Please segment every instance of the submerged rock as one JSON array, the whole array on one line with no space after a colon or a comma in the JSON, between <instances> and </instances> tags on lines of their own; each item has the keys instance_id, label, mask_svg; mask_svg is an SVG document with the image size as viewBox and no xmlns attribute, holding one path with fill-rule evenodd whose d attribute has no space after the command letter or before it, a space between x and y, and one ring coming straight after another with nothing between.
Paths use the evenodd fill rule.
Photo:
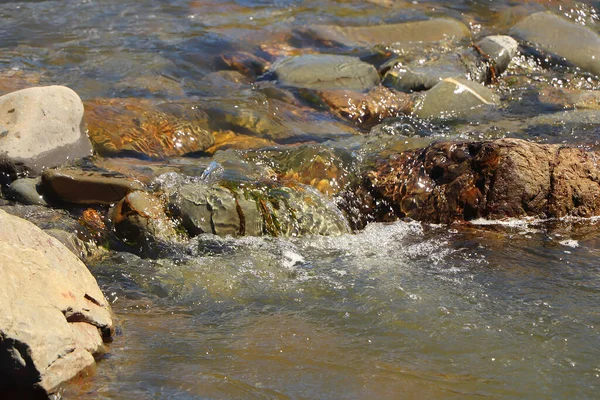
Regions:
<instances>
[{"instance_id":1,"label":"submerged rock","mask_svg":"<svg viewBox=\"0 0 600 400\"><path fill-rule=\"evenodd\" d=\"M435 18L429 20L390 24L358 27L329 25L315 25L304 29L302 33L314 39L327 44L339 44L350 47L373 47L377 45L388 46L418 46L445 41L457 41L470 36L469 28L460 21L447 18Z\"/></svg>"},{"instance_id":2,"label":"submerged rock","mask_svg":"<svg viewBox=\"0 0 600 400\"><path fill-rule=\"evenodd\" d=\"M94 366L96 356L105 351L103 340L109 340L113 333L113 325L110 308L92 275L81 261L57 240L49 236L30 223L0 210L0 279L2 286L0 293L0 355L0 396L7 391L18 396L25 396L33 392L44 397L57 391L64 383L87 371Z\"/></svg>"},{"instance_id":3,"label":"submerged rock","mask_svg":"<svg viewBox=\"0 0 600 400\"><path fill-rule=\"evenodd\" d=\"M102 155L133 155L154 158L162 158L200 152L213 145L214 138L211 132L206 129L208 118L205 113L191 105L165 104L160 108L148 101L140 99L106 99L86 102L86 121L90 137L97 152Z\"/></svg>"},{"instance_id":4,"label":"submerged rock","mask_svg":"<svg viewBox=\"0 0 600 400\"><path fill-rule=\"evenodd\" d=\"M425 92L421 98L417 100L415 105L414 114L420 118L427 119L447 119L468 118L494 108L500 101L498 96L486 87L478 83L462 78L446 78L429 90Z\"/></svg>"},{"instance_id":5,"label":"submerged rock","mask_svg":"<svg viewBox=\"0 0 600 400\"><path fill-rule=\"evenodd\" d=\"M339 55L312 54L287 58L275 64L272 70L278 82L283 85L304 88L325 90L336 89L341 89L361 91L366 90L378 84L380 79L377 71L373 66L354 57Z\"/></svg>"},{"instance_id":6,"label":"submerged rock","mask_svg":"<svg viewBox=\"0 0 600 400\"><path fill-rule=\"evenodd\" d=\"M242 75L254 78L263 74L269 69L270 65L268 61L250 53L242 51L236 51L234 52L227 52L220 55L217 60L217 63L229 69L240 72Z\"/></svg>"},{"instance_id":7,"label":"submerged rock","mask_svg":"<svg viewBox=\"0 0 600 400\"><path fill-rule=\"evenodd\" d=\"M176 175L170 174L159 179L158 191L165 195L174 214L179 217L189 234L193 236L203 233L211 233L222 236L229 235L237 236L248 235L256 236L269 235L274 236L325 235L338 235L349 231L347 223L338 208L313 188L297 184L289 187L272 182L243 182L219 181L211 183L200 180L182 179Z\"/></svg>"},{"instance_id":8,"label":"submerged rock","mask_svg":"<svg viewBox=\"0 0 600 400\"><path fill-rule=\"evenodd\" d=\"M553 61L560 64L574 65L586 71L600 76L600 37L597 33L586 27L549 12L540 12L531 15L514 25L510 30L510 35L531 46L532 50L543 58L553 57Z\"/></svg>"},{"instance_id":9,"label":"submerged rock","mask_svg":"<svg viewBox=\"0 0 600 400\"><path fill-rule=\"evenodd\" d=\"M361 93L345 90L320 91L319 95L324 102L335 112L341 116L349 119L362 126L371 126L381 122L383 119L411 113L413 104L413 98L407 94L399 92L384 86L379 85L365 93Z\"/></svg>"},{"instance_id":10,"label":"submerged rock","mask_svg":"<svg viewBox=\"0 0 600 400\"><path fill-rule=\"evenodd\" d=\"M464 78L484 84L494 82L507 68L510 62L517 52L518 46L517 42L509 36L488 36L470 47L458 53L447 54L427 63L418 65L397 65L388 71L383 80L383 84L404 91L414 91L430 89L445 78Z\"/></svg>"},{"instance_id":11,"label":"submerged rock","mask_svg":"<svg viewBox=\"0 0 600 400\"><path fill-rule=\"evenodd\" d=\"M356 195L359 200L353 203L366 219L385 221L406 217L421 221L440 223L449 223L484 218L495 219L532 216L546 218L559 218L567 216L590 217L600 214L600 170L597 165L598 153L556 145L542 145L516 139L503 139L486 142L437 142L427 147L396 154L381 162L377 168L367 173Z\"/></svg>"},{"instance_id":12,"label":"submerged rock","mask_svg":"<svg viewBox=\"0 0 600 400\"><path fill-rule=\"evenodd\" d=\"M48 86L20 90L0 97L0 169L11 175L23 173L31 173L38 174L46 168L60 165L74 159L89 156L92 152L91 144L82 127L83 105L78 95L72 90L63 86Z\"/></svg>"}]
</instances>

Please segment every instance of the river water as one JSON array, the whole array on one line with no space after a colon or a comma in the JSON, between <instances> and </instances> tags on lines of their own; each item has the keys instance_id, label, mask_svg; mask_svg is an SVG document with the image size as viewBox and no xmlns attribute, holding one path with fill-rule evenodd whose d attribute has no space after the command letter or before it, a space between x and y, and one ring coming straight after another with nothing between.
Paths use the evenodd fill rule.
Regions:
<instances>
[{"instance_id":1,"label":"river water","mask_svg":"<svg viewBox=\"0 0 600 400\"><path fill-rule=\"evenodd\" d=\"M64 399L290 399L507 398L595 398L600 387L600 265L600 237L596 221L531 221L435 226L408 221L369 225L361 232L334 237L268 238L223 238L202 234L158 259L143 259L128 253L115 252L90 266L117 315L118 333L93 375L60 393ZM320 0L294 1L75 0L55 1L1 2L2 69L30 77L37 84L65 84L85 99L128 97L170 101L184 98L219 109L235 102L258 102L253 90L217 85L204 77L218 69L214 59L224 51L278 47L306 24L365 25L449 16L467 23L475 36L507 32L514 14L544 7L594 26L598 2L514 1L348 1ZM444 137L495 137L505 135L596 147L600 133L593 125L559 126L552 129L512 129L545 110L533 96L541 84L596 89L599 82L566 71L544 70L522 56L507 74L529 73L515 91L505 90L504 99L520 98L518 105L509 105L494 117L494 128L485 128L486 121L459 127L439 126L435 133ZM295 130L310 132L333 117L293 120ZM341 132L332 143L343 147L348 132Z\"/></svg>"}]
</instances>

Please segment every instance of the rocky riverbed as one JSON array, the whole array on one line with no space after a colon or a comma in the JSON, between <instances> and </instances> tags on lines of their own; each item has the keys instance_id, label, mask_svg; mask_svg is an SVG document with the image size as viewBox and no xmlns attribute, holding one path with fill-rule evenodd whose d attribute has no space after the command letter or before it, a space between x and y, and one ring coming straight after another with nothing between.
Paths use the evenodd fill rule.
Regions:
<instances>
[{"instance_id":1,"label":"rocky riverbed","mask_svg":"<svg viewBox=\"0 0 600 400\"><path fill-rule=\"evenodd\" d=\"M368 247L382 266L399 257L414 257L403 245L392 245L394 234L411 249L411 234L440 251L440 260L430 250L414 249L430 262L461 266L451 255L470 248L463 261L473 264L478 252L469 240L495 247L518 226L545 232L552 240L569 245L573 235L589 239L589 252L595 252L595 219L600 213L599 129L600 24L595 2L498 2L485 11L464 2L428 2L378 1L322 7L319 3L268 6L178 1L169 6L153 1L150 11L133 4L87 2L73 37L58 36L39 26L41 13L50 13L52 23L65 27L53 1L0 8L16 28L6 33L4 68L0 73L0 239L5 289L0 300L7 313L0 322L0 395L83 396L86 390L64 384L89 374L95 359L106 359L122 350L128 338L116 336L110 302L126 315L140 297L150 309L193 309L203 302L212 305L200 315L219 310L220 301L262 316L253 335L259 335L291 322L281 311L289 310L297 330L308 333L332 305L327 297L371 309L382 295L393 303L398 293L385 289L372 296L362 291L376 275L349 283L344 276L360 274L346 257L350 254L370 266ZM280 386L283 374L275 382L220 391L211 382L194 393L206 397L334 397L337 389ZM455 379L463 396L480 393L445 373L438 360L447 349L439 351L432 375L443 382L428 394L445 397ZM287 280L295 292L305 290L299 282L314 281L312 305L320 312L307 318L284 287ZM319 350L338 340L334 323L320 335ZM581 352L587 379L581 393L590 394L594 365ZM341 397L362 399L377 390L366 384ZM364 355L373 368L401 368ZM393 327L393 315L386 315L391 326L373 333L381 339ZM594 316L584 314L591 334L597 336ZM17 33L26 27L40 29L40 37ZM430 277L410 273L411 285ZM165 391L159 397L183 396L181 391ZM418 394L427 385L409 380ZM399 275L387 276L402 291ZM376 246L375 231L389 247ZM460 235L456 242L437 228ZM381 391L382 398L393 398L395 391ZM597 276L588 285L598 294ZM358 292L342 294L355 284ZM99 287L82 260L100 281ZM504 393L494 386L489 395ZM529 245L519 241L519 253ZM551 384L542 393L554 394ZM327 273L317 269L325 261Z\"/></svg>"}]
</instances>

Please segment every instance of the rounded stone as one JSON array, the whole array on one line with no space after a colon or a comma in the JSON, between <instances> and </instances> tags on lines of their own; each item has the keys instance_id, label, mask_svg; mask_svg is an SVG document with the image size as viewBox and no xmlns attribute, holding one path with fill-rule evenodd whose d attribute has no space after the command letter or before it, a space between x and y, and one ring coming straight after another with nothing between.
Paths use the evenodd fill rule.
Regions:
<instances>
[{"instance_id":1,"label":"rounded stone","mask_svg":"<svg viewBox=\"0 0 600 400\"><path fill-rule=\"evenodd\" d=\"M379 75L375 67L355 57L339 55L309 54L300 56L288 58L274 65L273 70L279 83L283 85L312 89L326 90L331 89L344 89L361 91L369 89L379 83Z\"/></svg>"},{"instance_id":2,"label":"rounded stone","mask_svg":"<svg viewBox=\"0 0 600 400\"><path fill-rule=\"evenodd\" d=\"M23 170L37 174L49 167L57 166L74 159L88 156L92 154L91 144L85 132L81 127L84 109L80 97L72 90L63 86L48 86L20 90L0 97L0 165L7 171Z\"/></svg>"}]
</instances>

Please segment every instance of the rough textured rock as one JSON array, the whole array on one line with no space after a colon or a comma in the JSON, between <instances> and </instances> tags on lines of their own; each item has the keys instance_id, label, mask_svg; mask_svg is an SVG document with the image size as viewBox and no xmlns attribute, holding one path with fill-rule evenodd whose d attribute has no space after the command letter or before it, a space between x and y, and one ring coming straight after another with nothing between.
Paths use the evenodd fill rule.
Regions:
<instances>
[{"instance_id":1,"label":"rough textured rock","mask_svg":"<svg viewBox=\"0 0 600 400\"><path fill-rule=\"evenodd\" d=\"M58 169L49 169L45 171L42 177L42 181L46 192L50 196L58 200L78 204L111 204L120 200L133 190L144 190L144 185L130 177L118 173L107 171L96 171L84 170L76 168L62 168Z\"/></svg>"},{"instance_id":2,"label":"rough textured rock","mask_svg":"<svg viewBox=\"0 0 600 400\"><path fill-rule=\"evenodd\" d=\"M600 214L600 169L597 164L600 154L557 145L543 145L515 139L502 139L488 142L438 142L424 148L393 155L367 174L356 195L363 203L353 205L370 218L383 221L406 217L428 222L445 223L483 218L493 219L532 216L548 218L558 218L567 216L590 217Z\"/></svg>"},{"instance_id":3,"label":"rough textured rock","mask_svg":"<svg viewBox=\"0 0 600 400\"><path fill-rule=\"evenodd\" d=\"M554 62L571 64L596 75L600 75L600 36L589 28L549 12L541 12L533 14L517 23L510 29L509 34L531 46L533 51L545 58L554 56Z\"/></svg>"},{"instance_id":4,"label":"rough textured rock","mask_svg":"<svg viewBox=\"0 0 600 400\"><path fill-rule=\"evenodd\" d=\"M90 141L81 127L83 115L83 105L78 95L69 88L61 86L48 86L20 90L0 97L0 169L10 174L32 172L36 174L48 167L58 166L70 160L91 155L92 149Z\"/></svg>"},{"instance_id":5,"label":"rough textured rock","mask_svg":"<svg viewBox=\"0 0 600 400\"><path fill-rule=\"evenodd\" d=\"M310 54L287 58L273 65L273 72L279 83L283 85L304 88L324 90L333 89L340 89L364 91L378 84L380 79L377 71L373 66L354 57L339 55Z\"/></svg>"},{"instance_id":6,"label":"rough textured rock","mask_svg":"<svg viewBox=\"0 0 600 400\"><path fill-rule=\"evenodd\" d=\"M416 101L414 112L416 116L426 119L445 119L468 118L494 108L499 102L499 97L488 88L478 83L462 78L446 78L429 90L425 92L421 98Z\"/></svg>"},{"instance_id":7,"label":"rough textured rock","mask_svg":"<svg viewBox=\"0 0 600 400\"><path fill-rule=\"evenodd\" d=\"M112 334L113 327L110 309L94 278L80 260L57 240L49 236L30 223L0 210L0 280L2 287L0 294L0 307L3 311L0 315L0 391L37 389L49 394L56 391L60 386L95 364L94 356L104 351L103 339L108 340Z\"/></svg>"},{"instance_id":8,"label":"rough textured rock","mask_svg":"<svg viewBox=\"0 0 600 400\"><path fill-rule=\"evenodd\" d=\"M103 155L128 155L143 156L153 158L162 158L200 152L213 145L214 138L211 132L206 129L207 117L205 113L189 105L167 104L161 109L150 102L142 99L102 99L86 103L86 121L90 137L97 152Z\"/></svg>"},{"instance_id":9,"label":"rough textured rock","mask_svg":"<svg viewBox=\"0 0 600 400\"><path fill-rule=\"evenodd\" d=\"M449 40L459 40L470 36L469 28L461 22L456 20L443 18L438 18L429 20L392 24L357 27L328 25L317 25L306 28L305 33L310 37L328 44L340 44L351 47L372 47L378 45L388 46L393 45L404 46L429 44Z\"/></svg>"}]
</instances>

